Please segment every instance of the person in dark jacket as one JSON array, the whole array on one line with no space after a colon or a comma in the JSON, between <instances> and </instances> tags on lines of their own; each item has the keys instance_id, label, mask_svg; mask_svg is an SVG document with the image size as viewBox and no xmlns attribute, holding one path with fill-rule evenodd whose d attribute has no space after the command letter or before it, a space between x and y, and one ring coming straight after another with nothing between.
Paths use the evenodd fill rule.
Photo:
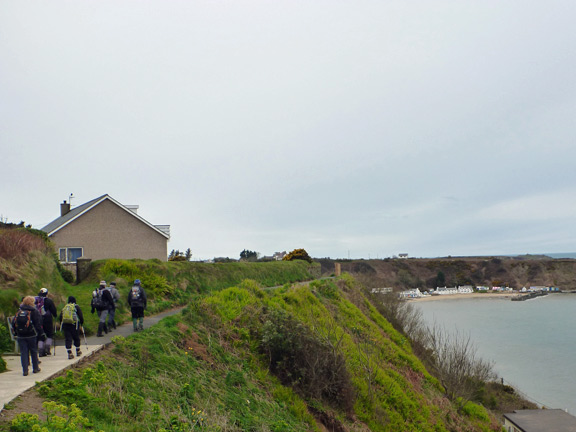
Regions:
<instances>
[{"instance_id":1,"label":"person in dark jacket","mask_svg":"<svg viewBox=\"0 0 576 432\"><path fill-rule=\"evenodd\" d=\"M106 288L106 281L101 281L99 286L97 290L93 291L92 295L91 310L92 315L96 311L99 317L99 322L97 334L97 337L103 337L103 331L108 334L108 330L106 324L106 318L107 318L109 309L113 306L113 300L111 294Z\"/></svg>"},{"instance_id":2,"label":"person in dark jacket","mask_svg":"<svg viewBox=\"0 0 576 432\"><path fill-rule=\"evenodd\" d=\"M43 331L46 336L45 342L40 340L38 342L38 353L39 357L43 357L47 355L51 355L51 348L54 336L54 327L53 318L56 318L58 314L57 309L52 299L48 297L48 288L41 288L38 295L34 300L41 315ZM37 306L40 305L40 308Z\"/></svg>"},{"instance_id":3,"label":"person in dark jacket","mask_svg":"<svg viewBox=\"0 0 576 432\"><path fill-rule=\"evenodd\" d=\"M37 373L41 371L39 367L38 350L38 344L37 340L45 341L46 339L42 326L42 319L38 311L35 306L35 298L32 296L26 296L22 301L18 312L12 323L12 327L17 339L20 349L21 363L24 377L28 375L30 358L32 362L33 373Z\"/></svg>"},{"instance_id":4,"label":"person in dark jacket","mask_svg":"<svg viewBox=\"0 0 576 432\"><path fill-rule=\"evenodd\" d=\"M84 320L82 311L80 307L76 302L76 298L73 296L69 296L67 305L62 310L59 316L59 320L61 324L60 327L64 334L66 347L69 360L74 358L72 351L72 342L76 349L76 356L80 356L82 353L80 347L81 345L79 332L79 328L83 326ZM71 308L72 314L68 313L68 308Z\"/></svg>"},{"instance_id":5,"label":"person in dark jacket","mask_svg":"<svg viewBox=\"0 0 576 432\"><path fill-rule=\"evenodd\" d=\"M138 279L136 279L133 286L128 294L128 303L131 308L132 317L133 321L133 328L135 332L139 330L143 330L143 323L144 311L147 306L147 299L146 294L144 290L141 285L141 281Z\"/></svg>"},{"instance_id":6,"label":"person in dark jacket","mask_svg":"<svg viewBox=\"0 0 576 432\"><path fill-rule=\"evenodd\" d=\"M108 311L108 316L107 327L109 330L116 329L115 314L118 302L120 299L120 295L118 290L116 286L116 282L111 282L109 287L105 288L110 292L113 301L112 307Z\"/></svg>"}]
</instances>

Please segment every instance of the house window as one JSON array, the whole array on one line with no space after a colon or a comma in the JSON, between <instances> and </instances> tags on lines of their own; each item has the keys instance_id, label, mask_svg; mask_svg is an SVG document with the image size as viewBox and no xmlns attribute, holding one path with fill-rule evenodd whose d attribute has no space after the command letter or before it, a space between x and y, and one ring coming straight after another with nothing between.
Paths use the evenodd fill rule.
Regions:
<instances>
[{"instance_id":1,"label":"house window","mask_svg":"<svg viewBox=\"0 0 576 432\"><path fill-rule=\"evenodd\" d=\"M60 248L59 251L59 258L61 262L74 263L76 262L78 258L82 257L83 253L83 249L81 248Z\"/></svg>"}]
</instances>

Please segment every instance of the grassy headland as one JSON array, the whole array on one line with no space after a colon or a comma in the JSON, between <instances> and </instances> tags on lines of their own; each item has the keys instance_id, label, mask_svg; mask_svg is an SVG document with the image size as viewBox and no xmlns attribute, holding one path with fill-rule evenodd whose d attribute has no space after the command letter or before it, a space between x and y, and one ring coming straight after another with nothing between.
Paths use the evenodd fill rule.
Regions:
<instances>
[{"instance_id":1,"label":"grassy headland","mask_svg":"<svg viewBox=\"0 0 576 432\"><path fill-rule=\"evenodd\" d=\"M361 284L348 275L335 279L309 281L318 275L318 265L304 262L238 263L208 264L178 262L107 260L94 263L89 277L77 286L64 281L52 254L36 248L17 260L1 257L0 313L13 314L21 295L36 293L40 287L47 286L59 307L68 295L74 295L85 311L88 329L95 330L96 317L88 313L91 292L101 279L117 282L124 298L133 279L141 279L151 299L148 314L180 304L186 306L183 313L163 320L159 325L125 339L120 337L93 362L38 385L36 390L45 400L49 420L24 414L12 425L0 425L0 430L31 430L36 423L48 430L157 431L456 431L498 431L500 427L496 416L483 406L487 392L469 400L447 398L445 388L414 353L411 342L404 333L390 324L366 295ZM119 317L126 319L129 311L121 304Z\"/></svg>"}]
</instances>

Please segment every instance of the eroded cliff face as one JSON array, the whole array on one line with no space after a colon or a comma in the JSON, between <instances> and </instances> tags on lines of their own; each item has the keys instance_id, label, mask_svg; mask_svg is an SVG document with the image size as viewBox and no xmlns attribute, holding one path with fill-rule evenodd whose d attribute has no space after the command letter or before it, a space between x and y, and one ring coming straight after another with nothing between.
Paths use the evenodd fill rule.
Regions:
<instances>
[{"instance_id":1,"label":"eroded cliff face","mask_svg":"<svg viewBox=\"0 0 576 432\"><path fill-rule=\"evenodd\" d=\"M412 288L428 289L443 286L471 285L476 286L508 286L515 289L533 286L555 286L564 291L576 290L576 259L528 258L523 257L511 258L506 257L488 258L462 257L464 258L400 259L338 261L326 259L319 260L324 276L333 273L335 262L340 262L342 271L354 275L368 287L392 287L398 290Z\"/></svg>"}]
</instances>

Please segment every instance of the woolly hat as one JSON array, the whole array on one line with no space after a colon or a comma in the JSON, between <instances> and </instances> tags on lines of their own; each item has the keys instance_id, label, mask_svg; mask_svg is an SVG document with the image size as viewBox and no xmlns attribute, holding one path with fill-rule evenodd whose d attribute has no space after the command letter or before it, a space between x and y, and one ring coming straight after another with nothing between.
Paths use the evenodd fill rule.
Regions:
<instances>
[{"instance_id":1,"label":"woolly hat","mask_svg":"<svg viewBox=\"0 0 576 432\"><path fill-rule=\"evenodd\" d=\"M48 289L46 288L41 288L39 292L39 295L42 296L46 296L48 292Z\"/></svg>"},{"instance_id":2,"label":"woolly hat","mask_svg":"<svg viewBox=\"0 0 576 432\"><path fill-rule=\"evenodd\" d=\"M76 298L73 296L69 296L68 299L68 303L76 303Z\"/></svg>"},{"instance_id":3,"label":"woolly hat","mask_svg":"<svg viewBox=\"0 0 576 432\"><path fill-rule=\"evenodd\" d=\"M134 282L135 285L140 285L141 283L140 279L136 279Z\"/></svg>"}]
</instances>

